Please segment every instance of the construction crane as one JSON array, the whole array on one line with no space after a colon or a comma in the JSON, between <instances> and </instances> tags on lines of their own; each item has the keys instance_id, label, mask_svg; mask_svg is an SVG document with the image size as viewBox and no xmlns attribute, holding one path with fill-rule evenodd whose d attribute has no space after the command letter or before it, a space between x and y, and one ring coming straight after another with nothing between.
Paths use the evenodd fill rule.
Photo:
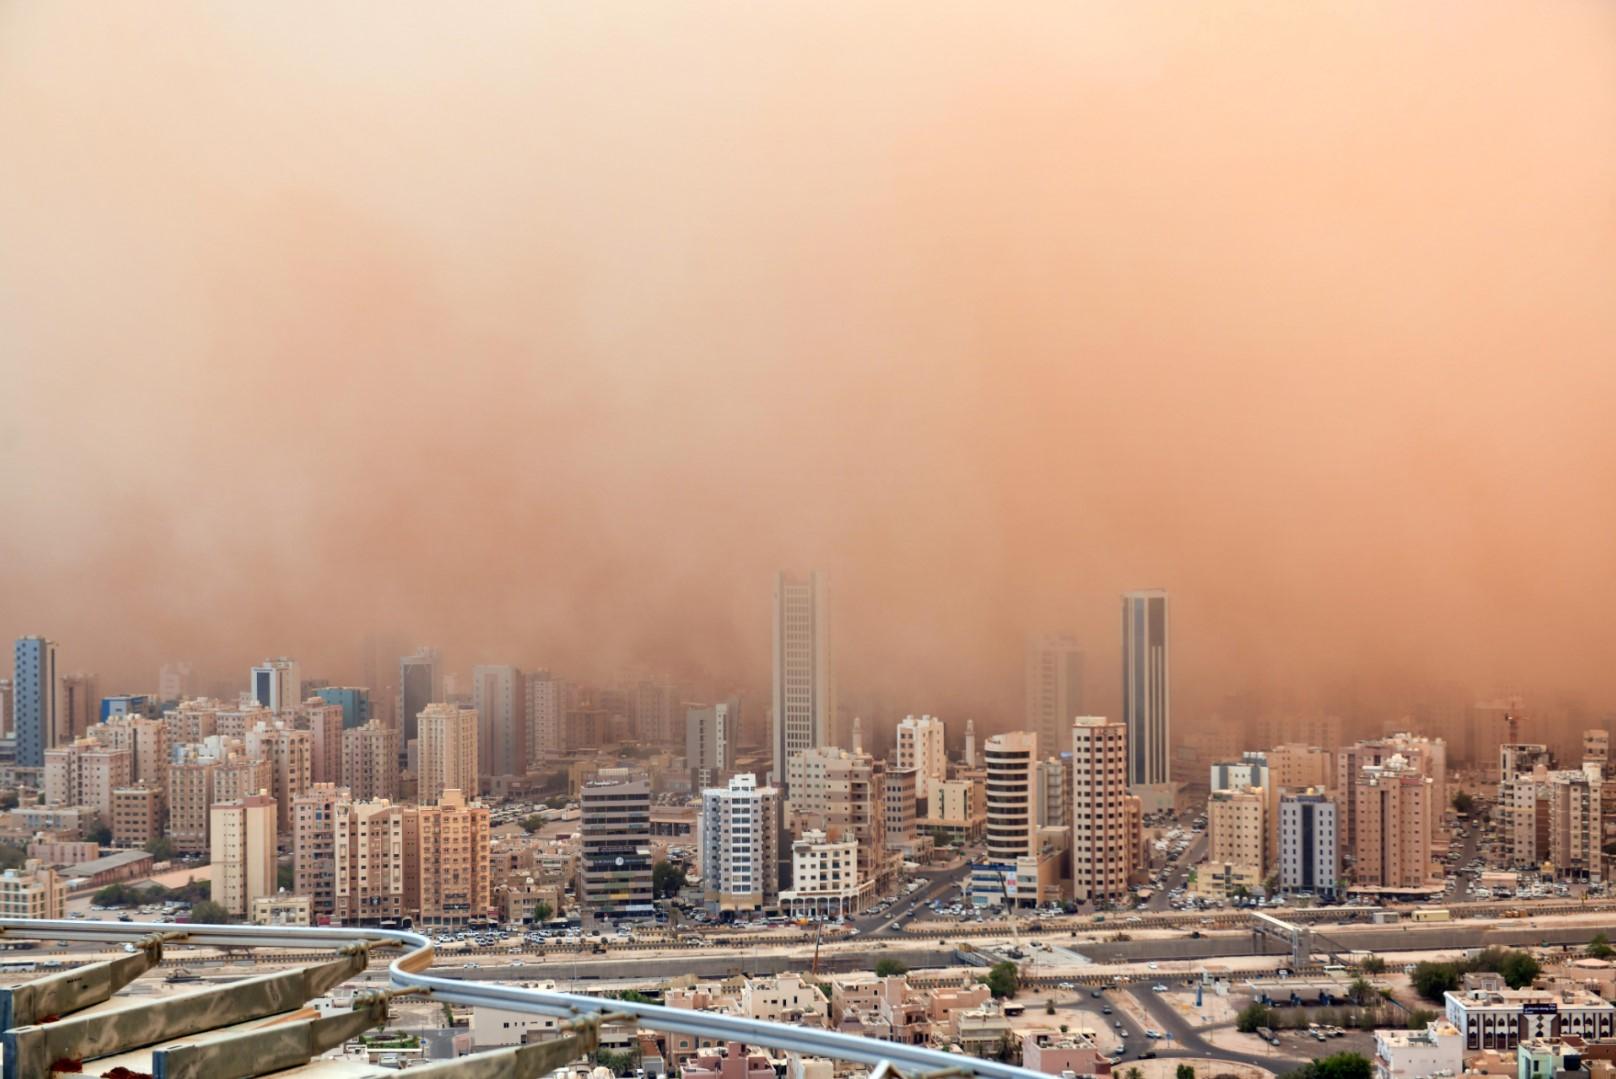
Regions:
<instances>
[{"instance_id":1,"label":"construction crane","mask_svg":"<svg viewBox=\"0 0 1616 1079\"><path fill-rule=\"evenodd\" d=\"M815 922L815 935L814 948L811 965L811 976L817 978L820 952L820 946L823 924L823 918Z\"/></svg>"}]
</instances>

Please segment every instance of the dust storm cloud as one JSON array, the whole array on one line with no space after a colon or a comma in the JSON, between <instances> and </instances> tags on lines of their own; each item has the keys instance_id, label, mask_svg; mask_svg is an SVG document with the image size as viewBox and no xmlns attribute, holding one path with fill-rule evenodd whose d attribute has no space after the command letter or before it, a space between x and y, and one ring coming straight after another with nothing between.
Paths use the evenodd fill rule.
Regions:
<instances>
[{"instance_id":1,"label":"dust storm cloud","mask_svg":"<svg viewBox=\"0 0 1616 1079\"><path fill-rule=\"evenodd\" d=\"M1187 707L1247 690L1390 701L1418 686L1529 687L1609 703L1616 442L1609 415L1616 388L1616 8L1528 3L1390 4L46 5L0 7L0 634L44 632L63 642L63 663L138 689L165 658L190 657L226 677L266 654L298 654L307 673L351 679L366 632L443 645L452 666L507 661L600 675L632 663L726 683L767 683L769 578L781 566L831 572L841 686L908 710L973 710L993 728L1015 720L1024 634L1064 629L1087 644L1100 709L1113 708L1119 590L1157 585L1174 591L1177 693Z\"/></svg>"}]
</instances>

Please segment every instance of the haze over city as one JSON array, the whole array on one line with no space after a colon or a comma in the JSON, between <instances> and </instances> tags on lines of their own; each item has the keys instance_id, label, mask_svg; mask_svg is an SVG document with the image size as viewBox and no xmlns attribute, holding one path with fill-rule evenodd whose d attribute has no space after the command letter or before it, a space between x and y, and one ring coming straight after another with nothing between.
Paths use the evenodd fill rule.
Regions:
<instances>
[{"instance_id":1,"label":"haze over city","mask_svg":"<svg viewBox=\"0 0 1616 1079\"><path fill-rule=\"evenodd\" d=\"M1462 701L1503 689L1608 710L1613 454L1616 96L1610 49L1616 14L1605 5L1207 5L1191 17L1178 5L987 5L637 7L631 26L597 5L323 11L316 41L298 4L0 7L0 348L8 375L0 401L0 638L43 632L63 642L63 663L137 690L173 657L223 679L268 654L297 654L310 674L351 680L366 634L441 645L451 668L505 661L598 675L634 666L763 690L768 680L770 580L779 567L822 568L832 580L840 686L890 709L975 714L991 729L1015 724L1026 635L1068 631L1089 651L1095 708L1114 711L1118 593L1152 585L1173 591L1180 713L1207 714L1246 692L1310 707L1401 710L1433 690Z\"/></svg>"}]
</instances>

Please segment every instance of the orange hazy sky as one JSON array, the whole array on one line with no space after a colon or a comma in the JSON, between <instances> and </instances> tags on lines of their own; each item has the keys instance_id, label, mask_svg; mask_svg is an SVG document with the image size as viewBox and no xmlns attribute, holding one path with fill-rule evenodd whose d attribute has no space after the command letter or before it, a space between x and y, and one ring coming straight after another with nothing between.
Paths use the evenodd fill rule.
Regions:
<instances>
[{"instance_id":1,"label":"orange hazy sky","mask_svg":"<svg viewBox=\"0 0 1616 1079\"><path fill-rule=\"evenodd\" d=\"M146 689L160 660L186 656L231 675L265 654L299 654L308 674L353 678L366 632L444 645L453 663L514 662L598 675L632 662L729 683L766 684L770 574L782 566L831 572L843 689L882 693L899 711L964 707L1014 717L1025 633L1061 629L1084 638L1101 708L1113 690L1120 590L1148 585L1173 590L1178 693L1205 702L1250 687L1311 695L1327 684L1518 686L1612 702L1616 504L1616 7L1601 2L1170 3L1 4L0 37L0 635L42 631L62 641L63 664Z\"/></svg>"}]
</instances>

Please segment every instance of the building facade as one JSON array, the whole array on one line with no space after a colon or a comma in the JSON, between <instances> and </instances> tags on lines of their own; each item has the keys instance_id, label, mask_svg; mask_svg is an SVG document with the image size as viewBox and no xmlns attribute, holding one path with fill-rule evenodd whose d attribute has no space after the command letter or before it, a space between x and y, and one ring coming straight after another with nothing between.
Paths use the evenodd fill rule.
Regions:
<instances>
[{"instance_id":1,"label":"building facade","mask_svg":"<svg viewBox=\"0 0 1616 1079\"><path fill-rule=\"evenodd\" d=\"M1160 589L1129 592L1123 596L1123 716L1129 744L1129 779L1131 785L1157 786L1171 782L1171 693L1169 649L1170 627L1168 594Z\"/></svg>"}]
</instances>

